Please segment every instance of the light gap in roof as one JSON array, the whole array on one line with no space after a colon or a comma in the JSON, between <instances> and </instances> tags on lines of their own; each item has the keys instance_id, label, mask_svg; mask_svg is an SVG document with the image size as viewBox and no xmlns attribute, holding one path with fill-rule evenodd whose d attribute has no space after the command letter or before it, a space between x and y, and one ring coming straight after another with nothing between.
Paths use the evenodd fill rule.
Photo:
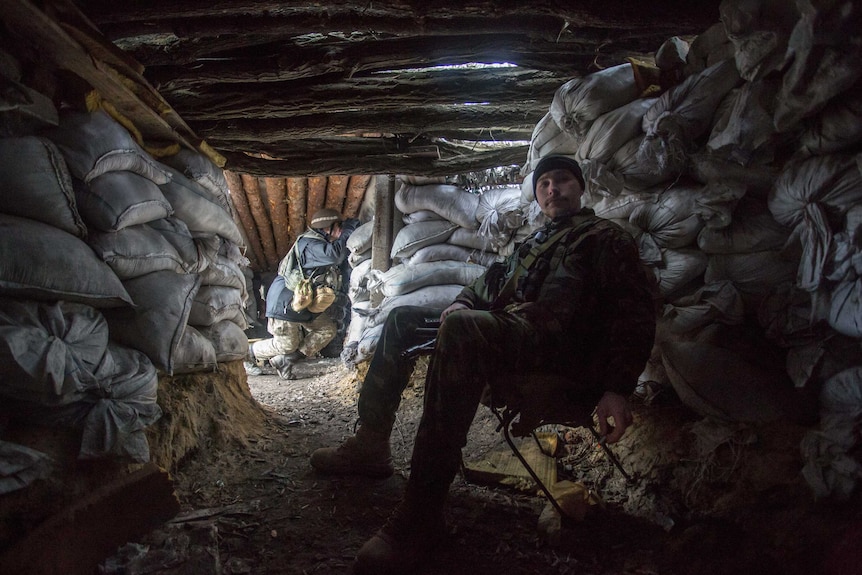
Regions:
<instances>
[{"instance_id":1,"label":"light gap in roof","mask_svg":"<svg viewBox=\"0 0 862 575\"><path fill-rule=\"evenodd\" d=\"M429 72L460 69L477 69L500 68L506 68L519 67L515 64L506 62L496 63L480 63L472 62L463 64L431 66L420 68L411 68L395 70L388 70L377 72L381 74L404 73L404 72L413 73Z\"/></svg>"}]
</instances>

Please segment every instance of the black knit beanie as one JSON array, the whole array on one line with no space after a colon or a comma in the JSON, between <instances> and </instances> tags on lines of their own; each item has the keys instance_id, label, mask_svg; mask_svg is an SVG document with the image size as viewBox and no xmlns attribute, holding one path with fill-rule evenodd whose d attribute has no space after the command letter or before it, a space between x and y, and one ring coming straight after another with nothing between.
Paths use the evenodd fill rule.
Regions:
<instances>
[{"instance_id":1,"label":"black knit beanie","mask_svg":"<svg viewBox=\"0 0 862 575\"><path fill-rule=\"evenodd\" d=\"M582 190L585 190L585 183L580 166L576 160L566 156L555 155L553 156L547 156L541 159L533 172L532 180L534 197L536 200L536 190L538 181L543 174L549 171L557 169L564 169L573 173L581 186Z\"/></svg>"}]
</instances>

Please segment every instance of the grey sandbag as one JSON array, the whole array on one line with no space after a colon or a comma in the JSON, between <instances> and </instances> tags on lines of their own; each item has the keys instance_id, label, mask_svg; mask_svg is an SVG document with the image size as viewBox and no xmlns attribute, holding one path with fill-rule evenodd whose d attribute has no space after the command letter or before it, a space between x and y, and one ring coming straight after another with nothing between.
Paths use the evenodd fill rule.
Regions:
<instances>
[{"instance_id":1,"label":"grey sandbag","mask_svg":"<svg viewBox=\"0 0 862 575\"><path fill-rule=\"evenodd\" d=\"M79 459L94 459L112 456L128 458L135 462L144 463L150 460L149 446L144 430L161 417L162 412L157 403L158 379L156 369L145 355L135 350L109 343L108 350L111 361L104 361L97 374L101 383L100 395L88 413L84 421L81 447L79 453Z\"/></svg>"},{"instance_id":2,"label":"grey sandbag","mask_svg":"<svg viewBox=\"0 0 862 575\"><path fill-rule=\"evenodd\" d=\"M158 186L148 179L129 171L112 171L96 177L87 184L79 181L75 187L75 192L78 209L88 226L103 231L116 231L132 225L143 224L168 217L174 213L171 205L164 196Z\"/></svg>"},{"instance_id":3,"label":"grey sandbag","mask_svg":"<svg viewBox=\"0 0 862 575\"><path fill-rule=\"evenodd\" d=\"M244 246L243 237L237 225L228 211L214 199L211 193L198 183L187 178L175 169L165 166L172 177L171 181L161 185L162 192L173 208L175 216L184 221L193 235L214 233L226 238L239 246Z\"/></svg>"},{"instance_id":4,"label":"grey sandbag","mask_svg":"<svg viewBox=\"0 0 862 575\"><path fill-rule=\"evenodd\" d=\"M100 385L95 372L104 359L109 339L108 323L96 309L83 304L68 302L43 303L30 300L2 298L0 302L0 395L6 398L28 401L45 406L57 406L77 402Z\"/></svg>"},{"instance_id":5,"label":"grey sandbag","mask_svg":"<svg viewBox=\"0 0 862 575\"><path fill-rule=\"evenodd\" d=\"M235 323L229 320L224 320L207 327L201 327L197 328L201 335L211 342L215 351L216 361L220 362L233 361L243 359L248 355L248 338L244 330Z\"/></svg>"},{"instance_id":6,"label":"grey sandbag","mask_svg":"<svg viewBox=\"0 0 862 575\"><path fill-rule=\"evenodd\" d=\"M53 141L61 151L72 175L88 183L93 179L105 173L113 171L131 171L151 180L155 183L162 184L170 181L170 175L156 163L148 153L136 143L129 132L105 112L100 110L91 113L70 111L61 115L59 127L47 131L44 135Z\"/></svg>"},{"instance_id":7,"label":"grey sandbag","mask_svg":"<svg viewBox=\"0 0 862 575\"><path fill-rule=\"evenodd\" d=\"M22 445L0 440L0 496L25 487L37 480L48 476L52 460L46 454Z\"/></svg>"},{"instance_id":8,"label":"grey sandbag","mask_svg":"<svg viewBox=\"0 0 862 575\"><path fill-rule=\"evenodd\" d=\"M182 339L178 348L174 369L174 374L192 373L206 371L215 371L217 367L217 359L214 345L204 335L191 325L186 325Z\"/></svg>"},{"instance_id":9,"label":"grey sandbag","mask_svg":"<svg viewBox=\"0 0 862 575\"><path fill-rule=\"evenodd\" d=\"M244 330L248 327L244 312L244 305L241 290L233 287L206 285L202 285L194 297L187 324L194 326L210 326L222 320L232 320Z\"/></svg>"},{"instance_id":10,"label":"grey sandbag","mask_svg":"<svg viewBox=\"0 0 862 575\"><path fill-rule=\"evenodd\" d=\"M33 220L0 214L0 295L51 301L59 299L83 303L101 308L127 306L132 304L132 300L119 279L109 266L100 260L84 241L58 228Z\"/></svg>"},{"instance_id":11,"label":"grey sandbag","mask_svg":"<svg viewBox=\"0 0 862 575\"><path fill-rule=\"evenodd\" d=\"M179 274L169 271L158 271L123 282L138 306L133 310L113 310L105 313L112 340L143 352L157 368L169 374L173 373L175 355L192 307L193 300L200 287L200 277L196 274Z\"/></svg>"},{"instance_id":12,"label":"grey sandbag","mask_svg":"<svg viewBox=\"0 0 862 575\"><path fill-rule=\"evenodd\" d=\"M167 270L176 273L185 273L184 263L174 247L163 235L151 227L142 224L128 227L115 232L93 232L87 242L99 258L110 266L121 280L131 279L157 271Z\"/></svg>"},{"instance_id":13,"label":"grey sandbag","mask_svg":"<svg viewBox=\"0 0 862 575\"><path fill-rule=\"evenodd\" d=\"M78 211L70 174L62 155L55 145L48 139L31 136L27 137L0 139L0 204L4 213L40 221L82 238L87 236L87 228Z\"/></svg>"},{"instance_id":14,"label":"grey sandbag","mask_svg":"<svg viewBox=\"0 0 862 575\"><path fill-rule=\"evenodd\" d=\"M223 170L203 154L184 148L176 154L162 158L162 162L179 171L186 177L202 186L212 194L213 199L223 207L229 214L234 215L234 207L230 198L229 187L226 179Z\"/></svg>"}]
</instances>

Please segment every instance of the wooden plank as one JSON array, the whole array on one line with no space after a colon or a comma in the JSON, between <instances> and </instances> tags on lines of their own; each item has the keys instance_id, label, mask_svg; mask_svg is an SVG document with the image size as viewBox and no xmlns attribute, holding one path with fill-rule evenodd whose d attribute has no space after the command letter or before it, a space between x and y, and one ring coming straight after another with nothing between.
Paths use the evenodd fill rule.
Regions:
<instances>
[{"instance_id":1,"label":"wooden plank","mask_svg":"<svg viewBox=\"0 0 862 575\"><path fill-rule=\"evenodd\" d=\"M271 221L263 201L258 178L244 173L241 178L251 213L261 241L265 258L267 269L272 269L277 267L279 260L276 250Z\"/></svg>"},{"instance_id":2,"label":"wooden plank","mask_svg":"<svg viewBox=\"0 0 862 575\"><path fill-rule=\"evenodd\" d=\"M285 178L266 178L264 181L275 243L276 254L279 261L286 255L291 248L292 244L290 240L288 212L287 185Z\"/></svg>"},{"instance_id":3,"label":"wooden plank","mask_svg":"<svg viewBox=\"0 0 862 575\"><path fill-rule=\"evenodd\" d=\"M499 483L518 486L526 484L535 486L535 481L507 444L505 444L490 452L483 458L477 461L465 462L465 479L479 483ZM557 481L557 473L556 460L552 457L545 455L542 450L548 453L553 453L556 448L556 434L550 433L536 433L543 447L541 450L532 437L514 439L515 443L522 455L546 486L553 486Z\"/></svg>"},{"instance_id":4,"label":"wooden plank","mask_svg":"<svg viewBox=\"0 0 862 575\"><path fill-rule=\"evenodd\" d=\"M83 499L47 520L0 556L0 565L3 573L22 575L90 575L97 571L98 564L128 541L134 541L177 514L180 509L170 476L150 462L137 471L114 481L86 495Z\"/></svg>"},{"instance_id":5,"label":"wooden plank","mask_svg":"<svg viewBox=\"0 0 862 575\"><path fill-rule=\"evenodd\" d=\"M300 234L304 232L307 226L306 222L307 214L307 193L308 183L306 177L292 177L287 179L288 206L289 224L290 241L292 245Z\"/></svg>"},{"instance_id":6,"label":"wooden plank","mask_svg":"<svg viewBox=\"0 0 862 575\"><path fill-rule=\"evenodd\" d=\"M24 41L40 52L46 60L54 62L59 67L74 73L91 85L106 100L113 104L120 113L129 118L146 138L164 142L177 142L191 149L198 149L189 139L197 139L191 131L182 133L165 121L162 113L149 107L131 90L124 83L116 72L112 73L106 65L96 60L56 22L27 0L4 0L0 15L0 19Z\"/></svg>"},{"instance_id":7,"label":"wooden plank","mask_svg":"<svg viewBox=\"0 0 862 575\"><path fill-rule=\"evenodd\" d=\"M327 182L328 178L325 176L314 176L308 178L308 184L307 207L306 212L308 225L310 225L310 219L316 212L324 207Z\"/></svg>"},{"instance_id":8,"label":"wooden plank","mask_svg":"<svg viewBox=\"0 0 862 575\"><path fill-rule=\"evenodd\" d=\"M252 215L240 174L230 171L224 171L225 175L240 225L248 240L248 247L251 252L246 254L251 263L250 267L257 271L265 271L269 269L264 254L259 234Z\"/></svg>"},{"instance_id":9,"label":"wooden plank","mask_svg":"<svg viewBox=\"0 0 862 575\"><path fill-rule=\"evenodd\" d=\"M343 212L344 218L355 218L359 215L359 211L363 202L367 190L372 179L372 176L366 175L354 175L350 177Z\"/></svg>"},{"instance_id":10,"label":"wooden plank","mask_svg":"<svg viewBox=\"0 0 862 575\"><path fill-rule=\"evenodd\" d=\"M343 209L350 176L344 175L334 175L328 177L324 207L333 209L341 213Z\"/></svg>"}]
</instances>

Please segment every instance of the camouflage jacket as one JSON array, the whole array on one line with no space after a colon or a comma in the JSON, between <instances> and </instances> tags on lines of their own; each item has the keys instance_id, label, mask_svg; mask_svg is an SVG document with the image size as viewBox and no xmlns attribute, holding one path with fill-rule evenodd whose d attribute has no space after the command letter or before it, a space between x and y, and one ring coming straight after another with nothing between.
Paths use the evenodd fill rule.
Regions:
<instances>
[{"instance_id":1,"label":"camouflage jacket","mask_svg":"<svg viewBox=\"0 0 862 575\"><path fill-rule=\"evenodd\" d=\"M536 365L546 367L553 371L587 377L605 389L628 395L632 392L651 352L655 333L657 290L654 277L641 262L635 242L631 235L612 222L595 216L592 210L585 209L577 214L558 219L537 230L504 262L496 264L471 285L464 288L456 300L474 309L516 314L529 323L536 332ZM540 247L553 240L553 245Z\"/></svg>"}]
</instances>

